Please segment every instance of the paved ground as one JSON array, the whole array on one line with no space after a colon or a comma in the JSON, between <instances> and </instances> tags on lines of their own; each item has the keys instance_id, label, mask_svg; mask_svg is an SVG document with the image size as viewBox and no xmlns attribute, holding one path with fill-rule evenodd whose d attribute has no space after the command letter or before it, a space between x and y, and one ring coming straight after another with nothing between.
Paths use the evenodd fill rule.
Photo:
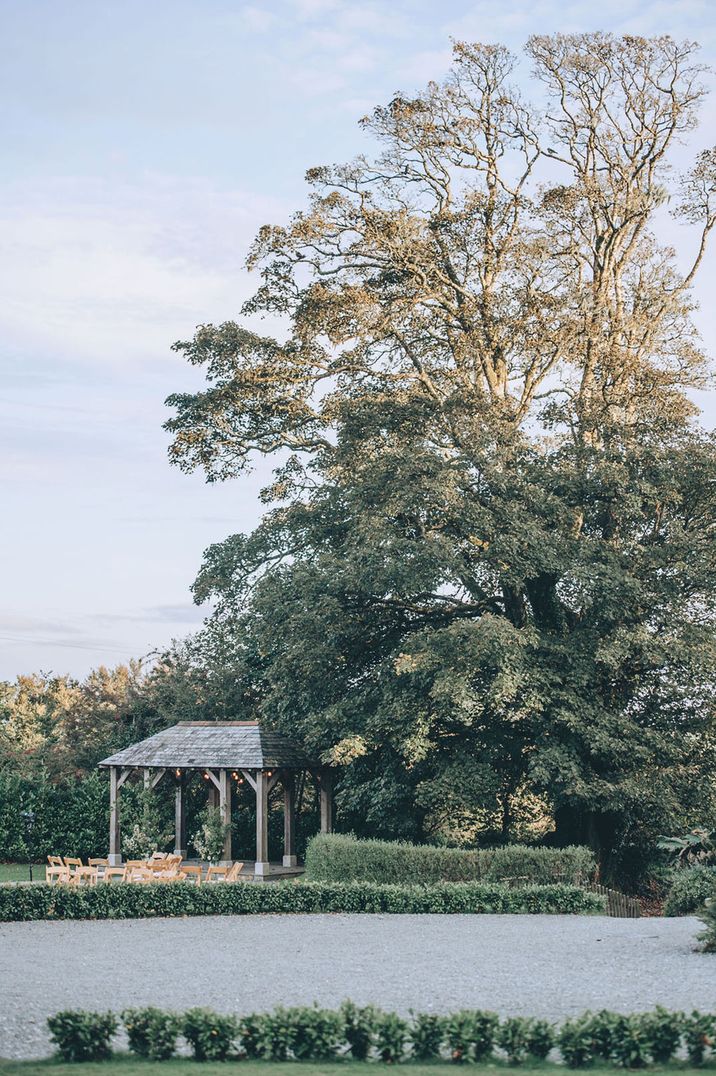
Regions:
<instances>
[{"instance_id":1,"label":"paved ground","mask_svg":"<svg viewBox=\"0 0 716 1076\"><path fill-rule=\"evenodd\" d=\"M662 1004L670 1008L713 1007L716 996L716 956L695 952L699 923L695 918L635 920L572 916L288 915L98 922L0 923L0 1057L36 1057L49 1053L45 1016L65 1007L118 1010L128 1005L154 1004L179 1010L199 1004L240 1013L285 1004L318 1002L331 1007L347 997L406 1012L411 1008L446 1012L463 1007L489 1007L503 1014L531 1014L555 1018L601 1006L630 1012Z\"/></svg>"}]
</instances>

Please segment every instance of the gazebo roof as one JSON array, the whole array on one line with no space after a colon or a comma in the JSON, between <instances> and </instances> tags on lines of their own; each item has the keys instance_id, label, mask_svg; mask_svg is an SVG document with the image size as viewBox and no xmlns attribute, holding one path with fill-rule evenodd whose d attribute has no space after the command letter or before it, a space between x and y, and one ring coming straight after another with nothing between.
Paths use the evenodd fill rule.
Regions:
<instances>
[{"instance_id":1,"label":"gazebo roof","mask_svg":"<svg viewBox=\"0 0 716 1076\"><path fill-rule=\"evenodd\" d=\"M256 722L181 722L106 758L98 764L102 767L115 767L203 769L308 769L318 765L306 757L302 749L282 735L263 728Z\"/></svg>"}]
</instances>

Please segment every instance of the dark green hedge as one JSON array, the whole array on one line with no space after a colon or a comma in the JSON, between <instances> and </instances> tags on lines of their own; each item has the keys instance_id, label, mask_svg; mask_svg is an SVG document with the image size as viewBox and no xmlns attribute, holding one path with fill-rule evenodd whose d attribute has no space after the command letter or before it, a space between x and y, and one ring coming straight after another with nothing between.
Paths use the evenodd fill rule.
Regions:
<instances>
[{"instance_id":1,"label":"dark green hedge","mask_svg":"<svg viewBox=\"0 0 716 1076\"><path fill-rule=\"evenodd\" d=\"M492 882L509 879L517 879L526 883L541 884L559 882L577 884L589 878L595 869L594 857L590 849L574 846L561 849L513 845L492 849L467 850L372 840L360 840L350 836L333 834L314 837L308 844L305 862L307 879L314 881L364 881L399 884L423 884L442 881L457 882Z\"/></svg>"},{"instance_id":2,"label":"dark green hedge","mask_svg":"<svg viewBox=\"0 0 716 1076\"><path fill-rule=\"evenodd\" d=\"M283 883L273 884L236 883L198 886L188 883L137 885L124 883L81 888L41 884L7 884L0 887L0 921L48 919L95 919L163 917L220 914L290 913L566 913L591 914L604 912L604 898L576 887L561 885L509 888L500 884L468 883L446 883L427 886L396 886L367 883Z\"/></svg>"},{"instance_id":3,"label":"dark green hedge","mask_svg":"<svg viewBox=\"0 0 716 1076\"><path fill-rule=\"evenodd\" d=\"M567 1019L560 1027L542 1019L512 1015L501 1022L495 1012L465 1009L447 1016L434 1013L411 1013L410 1020L370 1005L360 1007L346 1000L337 1011L315 1006L286 1008L238 1017L196 1007L181 1015L152 1008L126 1010L122 1015L132 1053L158 1062L174 1056L181 1034L197 1061L224 1061L231 1057L278 1061L324 1062L341 1057L396 1063L408 1058L416 1061L493 1062L498 1051L511 1066L544 1061L556 1046L564 1063L576 1069L597 1061L614 1063L635 1070L649 1064L666 1065L682 1050L692 1066L713 1060L716 1018L710 1013L674 1013L659 1007L650 1012L627 1015L604 1010ZM119 1021L114 1014L67 1010L47 1019L58 1055L64 1061L98 1061L109 1057Z\"/></svg>"}]
</instances>

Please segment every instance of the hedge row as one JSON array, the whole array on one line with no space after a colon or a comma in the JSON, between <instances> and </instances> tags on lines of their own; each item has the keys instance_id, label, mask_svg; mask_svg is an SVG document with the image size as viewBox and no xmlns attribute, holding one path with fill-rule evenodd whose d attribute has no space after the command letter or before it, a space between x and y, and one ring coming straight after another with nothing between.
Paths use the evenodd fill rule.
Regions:
<instances>
[{"instance_id":1,"label":"hedge row","mask_svg":"<svg viewBox=\"0 0 716 1076\"><path fill-rule=\"evenodd\" d=\"M268 913L564 913L594 914L604 912L604 898L579 888L567 885L508 887L500 884L462 883L445 883L428 886L396 886L367 883L304 883L254 884L242 882L200 886L180 882L142 885L122 883L80 888L44 884L30 885L11 884L0 886L0 921L51 919L101 919Z\"/></svg>"},{"instance_id":2,"label":"hedge row","mask_svg":"<svg viewBox=\"0 0 716 1076\"><path fill-rule=\"evenodd\" d=\"M559 882L578 884L588 879L596 868L593 853L585 847L554 848L513 845L491 849L473 849L467 850L372 840L360 840L350 836L333 834L314 837L309 843L305 858L306 878L315 881L367 881L388 884L421 884L443 881L475 881L490 882L515 879L526 883L539 884Z\"/></svg>"},{"instance_id":3,"label":"hedge row","mask_svg":"<svg viewBox=\"0 0 716 1076\"><path fill-rule=\"evenodd\" d=\"M125 1010L121 1015L132 1054L158 1062L173 1057L181 1034L197 1061L223 1061L231 1056L272 1061L305 1061L322 1062L344 1056L360 1061L375 1059L391 1064L409 1058L425 1062L450 1058L454 1062L489 1061L498 1049L511 1065L543 1060L558 1046L562 1061L574 1069L601 1060L636 1069L651 1063L665 1065L681 1050L695 1066L714 1056L715 1015L696 1012L687 1015L661 1009L627 1016L605 1010L566 1020L559 1028L546 1020L512 1016L502 1021L490 1011L465 1010L446 1016L430 1013L411 1014L410 1021L372 1006L359 1007L347 1000L337 1011L314 1007L278 1008L269 1013L255 1013L241 1018L197 1008L180 1015L153 1008ZM51 1036L61 1060L73 1062L102 1060L110 1056L119 1021L114 1014L66 1010L48 1019Z\"/></svg>"}]
</instances>

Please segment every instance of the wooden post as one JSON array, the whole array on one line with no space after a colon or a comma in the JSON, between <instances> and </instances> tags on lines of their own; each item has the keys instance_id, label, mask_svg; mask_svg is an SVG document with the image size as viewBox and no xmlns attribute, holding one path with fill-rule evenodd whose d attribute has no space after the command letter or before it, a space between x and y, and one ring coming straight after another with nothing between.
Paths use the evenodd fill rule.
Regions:
<instances>
[{"instance_id":1,"label":"wooden post","mask_svg":"<svg viewBox=\"0 0 716 1076\"><path fill-rule=\"evenodd\" d=\"M180 855L184 859L187 855L186 823L185 800L185 776L180 774L176 779L175 788L175 840L174 855Z\"/></svg>"},{"instance_id":2,"label":"wooden post","mask_svg":"<svg viewBox=\"0 0 716 1076\"><path fill-rule=\"evenodd\" d=\"M110 812L109 835L109 863L112 867L121 864L120 802L120 788L118 771L117 767L111 766L110 771Z\"/></svg>"},{"instance_id":3,"label":"wooden post","mask_svg":"<svg viewBox=\"0 0 716 1076\"><path fill-rule=\"evenodd\" d=\"M294 867L298 864L295 852L295 788L294 775L288 771L282 777L283 791L284 826L284 844L283 867Z\"/></svg>"},{"instance_id":4,"label":"wooden post","mask_svg":"<svg viewBox=\"0 0 716 1076\"><path fill-rule=\"evenodd\" d=\"M320 832L324 834L333 832L333 773L329 770L322 770L319 776L320 796Z\"/></svg>"},{"instance_id":5,"label":"wooden post","mask_svg":"<svg viewBox=\"0 0 716 1076\"><path fill-rule=\"evenodd\" d=\"M231 785L229 772L221 768L219 778L219 808L221 815L222 823L228 827L224 841L221 863L223 865L230 865L232 861L231 809Z\"/></svg>"},{"instance_id":6,"label":"wooden post","mask_svg":"<svg viewBox=\"0 0 716 1076\"><path fill-rule=\"evenodd\" d=\"M257 878L265 877L269 872L268 847L268 792L269 778L267 772L262 770L256 772L256 856L254 873Z\"/></svg>"}]
</instances>

